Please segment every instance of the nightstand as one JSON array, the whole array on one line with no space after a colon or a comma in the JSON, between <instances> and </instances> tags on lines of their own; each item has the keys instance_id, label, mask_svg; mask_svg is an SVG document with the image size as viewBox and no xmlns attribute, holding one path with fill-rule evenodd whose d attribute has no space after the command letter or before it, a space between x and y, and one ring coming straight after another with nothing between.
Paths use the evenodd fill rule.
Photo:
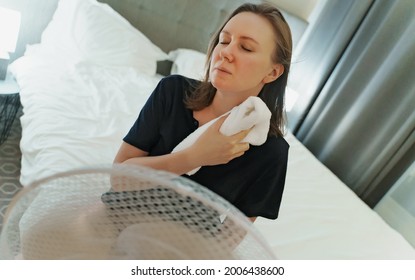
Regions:
<instances>
[{"instance_id":1,"label":"nightstand","mask_svg":"<svg viewBox=\"0 0 415 280\"><path fill-rule=\"evenodd\" d=\"M16 81L12 75L9 72L4 80L0 80L0 145L4 143L8 136L14 120L18 111L20 106L19 87Z\"/></svg>"}]
</instances>

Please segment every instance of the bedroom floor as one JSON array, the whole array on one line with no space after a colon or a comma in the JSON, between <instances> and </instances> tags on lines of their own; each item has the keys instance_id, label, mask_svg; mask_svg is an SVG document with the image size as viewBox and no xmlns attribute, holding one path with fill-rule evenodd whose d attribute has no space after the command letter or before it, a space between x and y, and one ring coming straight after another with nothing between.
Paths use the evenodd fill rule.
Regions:
<instances>
[{"instance_id":1,"label":"bedroom floor","mask_svg":"<svg viewBox=\"0 0 415 280\"><path fill-rule=\"evenodd\" d=\"M20 173L20 168L21 154L19 144L20 144L21 134L20 116L22 115L22 110L20 108L13 123L9 136L5 142L0 147L0 231L1 231L6 210L10 202L14 196L22 187L19 181Z\"/></svg>"}]
</instances>

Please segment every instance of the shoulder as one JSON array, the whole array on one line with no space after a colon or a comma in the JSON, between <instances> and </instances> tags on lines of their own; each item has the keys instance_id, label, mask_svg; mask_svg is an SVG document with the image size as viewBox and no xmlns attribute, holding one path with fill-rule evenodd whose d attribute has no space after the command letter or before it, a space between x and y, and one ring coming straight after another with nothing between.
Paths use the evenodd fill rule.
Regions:
<instances>
[{"instance_id":1,"label":"shoulder","mask_svg":"<svg viewBox=\"0 0 415 280\"><path fill-rule=\"evenodd\" d=\"M164 77L160 80L151 97L153 99L157 102L161 102L161 104L166 104L164 105L169 106L174 103L179 102L183 102L184 97L188 92L192 92L197 85L198 81L179 75L171 75Z\"/></svg>"},{"instance_id":2,"label":"shoulder","mask_svg":"<svg viewBox=\"0 0 415 280\"><path fill-rule=\"evenodd\" d=\"M158 84L151 97L153 104L158 104L163 108L158 108L164 112L162 113L169 114L186 109L185 102L186 97L194 92L194 90L200 82L196 80L188 78L184 76L178 75L170 75L161 79Z\"/></svg>"},{"instance_id":3,"label":"shoulder","mask_svg":"<svg viewBox=\"0 0 415 280\"><path fill-rule=\"evenodd\" d=\"M267 165L277 166L284 165L288 162L288 157L289 145L287 141L283 137L279 136L269 136L264 144L260 146L251 146L250 150L253 150L254 156L256 158L261 158L261 162Z\"/></svg>"},{"instance_id":4,"label":"shoulder","mask_svg":"<svg viewBox=\"0 0 415 280\"><path fill-rule=\"evenodd\" d=\"M290 147L288 143L284 138L285 137L277 136L269 136L266 141L263 145L266 150L270 152L275 152L271 154L273 154L277 153L278 154L288 154L289 147Z\"/></svg>"},{"instance_id":5,"label":"shoulder","mask_svg":"<svg viewBox=\"0 0 415 280\"><path fill-rule=\"evenodd\" d=\"M170 75L161 79L159 85L165 87L173 88L190 89L195 87L201 82L181 75Z\"/></svg>"},{"instance_id":6,"label":"shoulder","mask_svg":"<svg viewBox=\"0 0 415 280\"><path fill-rule=\"evenodd\" d=\"M281 136L269 136L267 140L267 142L269 142L271 146L282 149L287 150L289 149L289 145L285 138Z\"/></svg>"}]
</instances>

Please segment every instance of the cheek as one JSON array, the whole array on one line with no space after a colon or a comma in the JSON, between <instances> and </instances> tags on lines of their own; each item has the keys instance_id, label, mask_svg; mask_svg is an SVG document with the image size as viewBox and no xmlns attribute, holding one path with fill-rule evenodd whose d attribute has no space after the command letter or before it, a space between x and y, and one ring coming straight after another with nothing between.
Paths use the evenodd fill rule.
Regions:
<instances>
[{"instance_id":1,"label":"cheek","mask_svg":"<svg viewBox=\"0 0 415 280\"><path fill-rule=\"evenodd\" d=\"M213 57L213 53L212 56L210 60L209 67L210 65L209 70L209 76L212 77L212 73L214 68L215 60L214 55Z\"/></svg>"},{"instance_id":2,"label":"cheek","mask_svg":"<svg viewBox=\"0 0 415 280\"><path fill-rule=\"evenodd\" d=\"M209 73L210 75L212 71L216 62L220 59L219 56L219 52L217 46L213 51L211 57L209 65L210 65L210 69Z\"/></svg>"},{"instance_id":3,"label":"cheek","mask_svg":"<svg viewBox=\"0 0 415 280\"><path fill-rule=\"evenodd\" d=\"M261 58L257 58L255 59L247 59L243 61L244 65L244 68L248 70L252 75L261 76L267 75L270 69L270 61L267 59Z\"/></svg>"},{"instance_id":4,"label":"cheek","mask_svg":"<svg viewBox=\"0 0 415 280\"><path fill-rule=\"evenodd\" d=\"M264 62L257 59L253 59L247 58L242 60L239 62L243 65L242 69L243 67L245 74L251 76L251 77L259 75L262 75L264 71Z\"/></svg>"},{"instance_id":5,"label":"cheek","mask_svg":"<svg viewBox=\"0 0 415 280\"><path fill-rule=\"evenodd\" d=\"M217 45L213 50L211 58L211 64L215 62L219 59L219 49Z\"/></svg>"}]
</instances>

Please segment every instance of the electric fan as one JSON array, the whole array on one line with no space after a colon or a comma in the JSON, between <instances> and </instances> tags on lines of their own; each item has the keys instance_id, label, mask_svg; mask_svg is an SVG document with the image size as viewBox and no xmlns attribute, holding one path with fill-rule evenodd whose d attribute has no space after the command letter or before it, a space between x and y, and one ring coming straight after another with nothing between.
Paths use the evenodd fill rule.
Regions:
<instances>
[{"instance_id":1,"label":"electric fan","mask_svg":"<svg viewBox=\"0 0 415 280\"><path fill-rule=\"evenodd\" d=\"M236 208L227 201L206 188L188 179L170 173L137 166L121 165L114 165L110 167L102 167L76 170L55 175L39 181L25 188L17 195L9 206L0 240L0 259L201 259L276 259L264 239L245 216Z\"/></svg>"}]
</instances>

